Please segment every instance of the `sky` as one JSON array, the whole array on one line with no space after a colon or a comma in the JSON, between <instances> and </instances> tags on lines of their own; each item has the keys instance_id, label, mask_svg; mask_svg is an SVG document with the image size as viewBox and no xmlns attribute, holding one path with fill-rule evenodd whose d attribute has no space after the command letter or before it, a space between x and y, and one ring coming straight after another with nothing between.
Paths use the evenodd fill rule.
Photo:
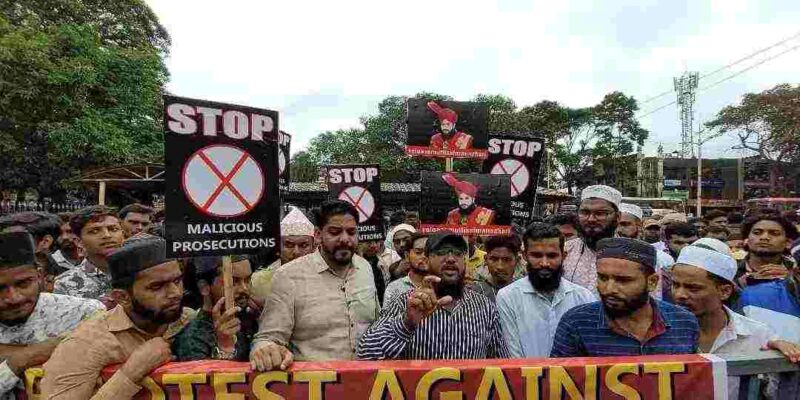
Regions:
<instances>
[{"instance_id":1,"label":"sky","mask_svg":"<svg viewBox=\"0 0 800 400\"><path fill-rule=\"evenodd\" d=\"M701 76L800 32L800 0L626 0L604 1L571 0L547 1L499 0L312 1L296 0L225 1L147 0L173 39L167 65L171 75L168 90L177 95L279 110L280 128L293 135L292 154L304 148L313 137L324 131L360 126L358 117L376 113L378 103L388 95L411 95L423 91L447 94L458 100L469 100L478 93L510 96L520 108L548 99L573 108L595 105L608 93L618 90L642 101L673 89L673 78L687 71L698 71ZM799 84L800 50L791 51L722 83L716 82L799 44L798 37L748 61L701 79L694 116L701 122L711 120L721 108L739 102L745 93L760 92L781 83ZM643 127L651 132L644 151L653 156L660 143L668 153L680 147L680 122L675 104L639 119ZM734 138L722 136L703 145L703 156L739 157ZM675 100L674 92L641 105L639 116Z\"/></svg>"}]
</instances>

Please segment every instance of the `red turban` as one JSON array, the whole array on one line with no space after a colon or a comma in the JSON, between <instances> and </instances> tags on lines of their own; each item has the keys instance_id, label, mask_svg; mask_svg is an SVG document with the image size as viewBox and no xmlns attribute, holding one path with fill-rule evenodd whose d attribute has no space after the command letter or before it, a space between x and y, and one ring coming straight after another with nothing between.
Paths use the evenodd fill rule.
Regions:
<instances>
[{"instance_id":1,"label":"red turban","mask_svg":"<svg viewBox=\"0 0 800 400\"><path fill-rule=\"evenodd\" d=\"M458 121L458 114L451 109L447 108L443 108L433 101L429 101L427 104L428 108L432 110L437 116L440 121L448 121L454 124Z\"/></svg>"},{"instance_id":2,"label":"red turban","mask_svg":"<svg viewBox=\"0 0 800 400\"><path fill-rule=\"evenodd\" d=\"M453 187L457 194L466 194L474 199L476 196L478 191L478 187L470 182L462 181L457 180L453 174L447 173L443 175L443 179L449 186Z\"/></svg>"}]
</instances>

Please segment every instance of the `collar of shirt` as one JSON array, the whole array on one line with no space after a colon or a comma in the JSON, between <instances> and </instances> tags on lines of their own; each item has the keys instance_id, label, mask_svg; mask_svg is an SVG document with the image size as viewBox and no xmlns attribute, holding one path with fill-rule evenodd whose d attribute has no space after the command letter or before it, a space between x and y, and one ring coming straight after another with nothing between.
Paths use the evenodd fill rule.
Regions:
<instances>
[{"instance_id":1,"label":"collar of shirt","mask_svg":"<svg viewBox=\"0 0 800 400\"><path fill-rule=\"evenodd\" d=\"M566 297L567 294L574 291L574 287L568 283L564 278L561 278L560 283L557 289L556 289L552 298L552 304L555 305ZM529 293L547 300L550 301L548 297L543 293L535 289L532 284L528 278L524 278L526 281L526 283L521 290L525 293Z\"/></svg>"},{"instance_id":2,"label":"collar of shirt","mask_svg":"<svg viewBox=\"0 0 800 400\"><path fill-rule=\"evenodd\" d=\"M728 317L728 322L724 328L720 332L713 344L710 353L713 353L724 345L741 337L746 337L756 334L751 320L741 315L734 312L727 307L723 307Z\"/></svg>"},{"instance_id":3,"label":"collar of shirt","mask_svg":"<svg viewBox=\"0 0 800 400\"><path fill-rule=\"evenodd\" d=\"M669 321L666 321L661 314L661 311L656 302L651 297L650 304L653 309L653 320L644 337L640 340L633 335L624 328L615 320L607 317L605 312L599 313L598 328L607 328L616 333L622 336L630 337L638 340L642 343L646 343L652 339L661 335L666 332L670 325Z\"/></svg>"},{"instance_id":4,"label":"collar of shirt","mask_svg":"<svg viewBox=\"0 0 800 400\"><path fill-rule=\"evenodd\" d=\"M104 276L107 274L101 270L94 265L88 258L89 257L84 257L84 258L80 265L81 270L86 273L92 275L100 276Z\"/></svg>"},{"instance_id":5,"label":"collar of shirt","mask_svg":"<svg viewBox=\"0 0 800 400\"><path fill-rule=\"evenodd\" d=\"M129 317L121 305L119 305L109 312L107 319L108 329L111 332L120 332L133 329L142 335L148 338L153 338L154 336L138 328ZM170 339L176 335L189 323L192 318L192 313L187 310L189 309L184 308L181 317L176 321L170 324L162 336L165 339Z\"/></svg>"}]
</instances>

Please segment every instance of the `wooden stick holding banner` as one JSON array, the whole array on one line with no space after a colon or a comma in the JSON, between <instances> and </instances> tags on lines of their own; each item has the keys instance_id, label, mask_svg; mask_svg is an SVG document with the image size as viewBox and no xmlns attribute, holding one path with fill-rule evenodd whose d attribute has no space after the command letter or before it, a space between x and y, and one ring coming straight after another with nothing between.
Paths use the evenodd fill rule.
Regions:
<instances>
[{"instance_id":1,"label":"wooden stick holding banner","mask_svg":"<svg viewBox=\"0 0 800 400\"><path fill-rule=\"evenodd\" d=\"M445 172L452 172L453 170L453 158L451 157L447 157L445 160Z\"/></svg>"},{"instance_id":2,"label":"wooden stick holding banner","mask_svg":"<svg viewBox=\"0 0 800 400\"><path fill-rule=\"evenodd\" d=\"M230 254L222 257L223 278L223 282L225 303L225 311L229 310L235 307L235 302L233 290L232 262Z\"/></svg>"}]
</instances>

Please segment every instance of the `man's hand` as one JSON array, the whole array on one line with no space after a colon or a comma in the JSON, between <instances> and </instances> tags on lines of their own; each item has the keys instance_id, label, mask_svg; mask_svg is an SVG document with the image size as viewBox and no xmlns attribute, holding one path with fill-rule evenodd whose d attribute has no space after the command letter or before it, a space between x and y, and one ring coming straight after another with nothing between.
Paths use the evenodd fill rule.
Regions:
<instances>
[{"instance_id":1,"label":"man's hand","mask_svg":"<svg viewBox=\"0 0 800 400\"><path fill-rule=\"evenodd\" d=\"M135 383L140 381L153 370L159 366L170 361L172 357L169 343L161 337L157 337L149 340L135 350L120 369L129 379Z\"/></svg>"},{"instance_id":2,"label":"man's hand","mask_svg":"<svg viewBox=\"0 0 800 400\"><path fill-rule=\"evenodd\" d=\"M56 338L39 343L27 345L2 345L0 349L0 357L5 358L8 367L19 377L26 369L43 364L47 361L52 353L60 342L60 339Z\"/></svg>"},{"instance_id":3,"label":"man's hand","mask_svg":"<svg viewBox=\"0 0 800 400\"><path fill-rule=\"evenodd\" d=\"M222 313L221 310L225 301L224 297L219 299L212 309L212 316L218 347L226 352L233 352L235 348L236 336L240 330L241 324L236 315L240 310L237 306Z\"/></svg>"},{"instance_id":4,"label":"man's hand","mask_svg":"<svg viewBox=\"0 0 800 400\"><path fill-rule=\"evenodd\" d=\"M255 315L259 315L261 314L263 310L264 302L257 299L251 294L249 297L248 304L249 309L250 307L250 312Z\"/></svg>"},{"instance_id":5,"label":"man's hand","mask_svg":"<svg viewBox=\"0 0 800 400\"><path fill-rule=\"evenodd\" d=\"M406 327L410 330L414 330L421 322L421 321L429 316L435 311L437 307L447 305L453 301L452 297L448 295L438 300L432 285L442 281L440 277L429 275L423 278L422 286L411 293L408 299L405 320L404 320Z\"/></svg>"},{"instance_id":6,"label":"man's hand","mask_svg":"<svg viewBox=\"0 0 800 400\"><path fill-rule=\"evenodd\" d=\"M283 371L293 363L293 354L285 346L270 342L262 342L250 353L251 369L259 371L268 371L280 368Z\"/></svg>"},{"instance_id":7,"label":"man's hand","mask_svg":"<svg viewBox=\"0 0 800 400\"><path fill-rule=\"evenodd\" d=\"M800 363L800 345L790 342L782 340L773 340L768 342L766 346L764 346L763 350L776 350L782 353L790 362L795 363Z\"/></svg>"}]
</instances>

